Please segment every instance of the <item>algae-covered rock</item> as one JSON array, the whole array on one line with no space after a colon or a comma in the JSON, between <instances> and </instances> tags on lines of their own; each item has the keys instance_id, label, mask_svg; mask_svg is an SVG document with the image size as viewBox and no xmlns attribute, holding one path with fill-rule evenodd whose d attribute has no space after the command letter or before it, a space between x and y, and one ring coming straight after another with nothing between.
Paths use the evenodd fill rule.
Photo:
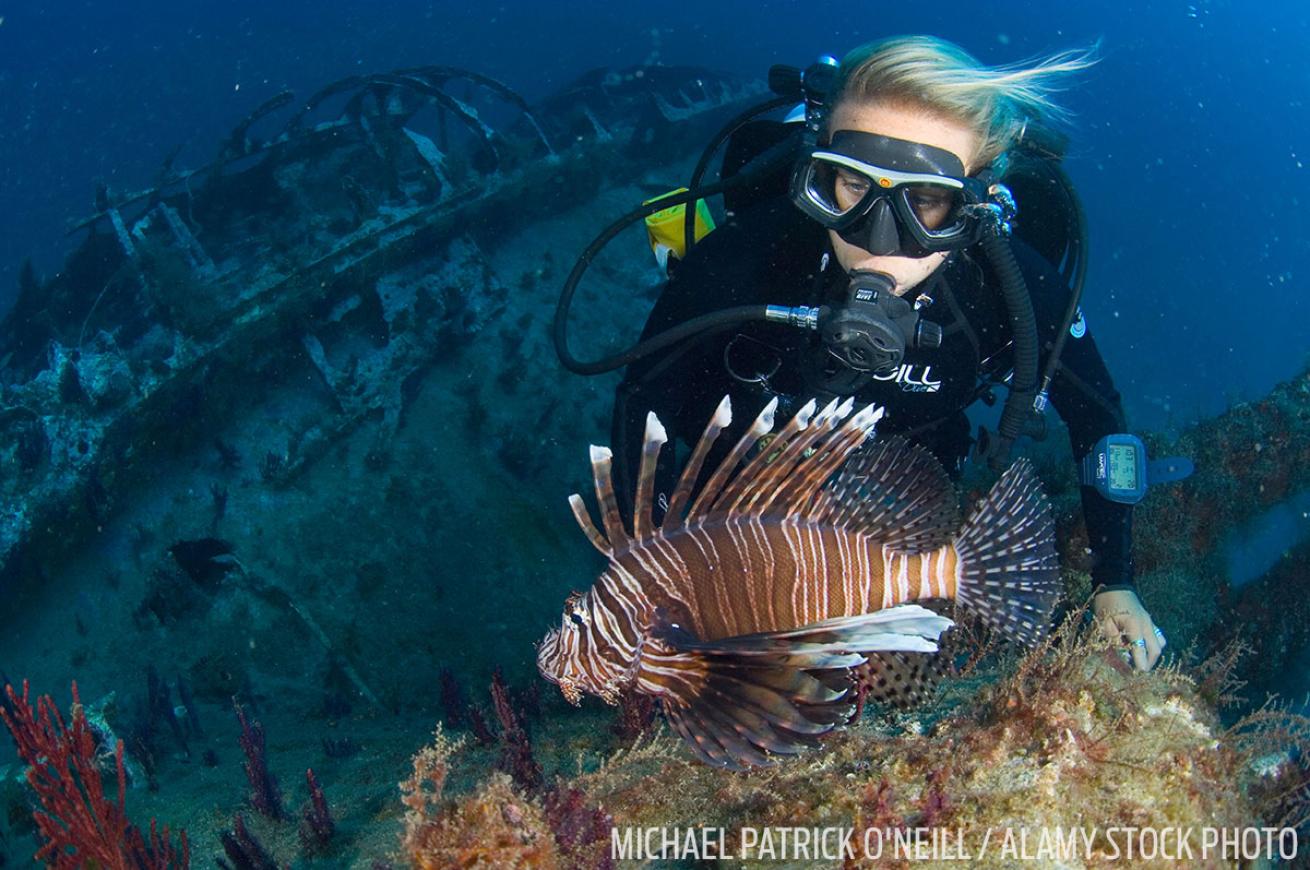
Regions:
<instances>
[{"instance_id":1,"label":"algae-covered rock","mask_svg":"<svg viewBox=\"0 0 1310 870\"><path fill-rule=\"evenodd\" d=\"M1090 634L1081 637L1070 624L1045 646L979 680L976 674L947 688L936 709L894 719L872 717L827 739L819 750L741 774L712 768L697 761L666 728L590 770L555 786L577 790L612 817L617 840L629 855L667 866L658 856L633 853L644 829L659 829L650 842L660 844L664 832L690 832L696 844L689 853L686 837L674 851L683 859L705 848L749 866L959 866L963 859L980 866L1100 866L1125 860L1129 850L1144 846L1129 829L1189 832L1197 866L1228 866L1221 855L1201 856L1203 831L1259 826L1267 806L1253 743L1222 727L1197 680L1216 678L1211 670L1192 676L1172 666L1147 675L1130 670L1107 644ZM495 843L506 834L489 804L514 805L516 819L530 819L534 833L540 818L503 780L494 779L438 814L443 840L467 845L483 826Z\"/></svg>"}]
</instances>

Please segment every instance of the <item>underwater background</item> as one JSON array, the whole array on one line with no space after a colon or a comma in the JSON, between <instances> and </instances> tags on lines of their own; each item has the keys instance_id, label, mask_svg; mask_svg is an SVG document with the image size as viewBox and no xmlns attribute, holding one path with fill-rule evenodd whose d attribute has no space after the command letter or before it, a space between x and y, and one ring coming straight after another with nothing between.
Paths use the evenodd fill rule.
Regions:
<instances>
[{"instance_id":1,"label":"underwater background","mask_svg":"<svg viewBox=\"0 0 1310 870\"><path fill-rule=\"evenodd\" d=\"M571 589L586 589L601 566L570 516L566 495L590 490L587 444L606 444L615 376L584 379L562 371L549 341L556 295L575 257L604 225L651 195L685 182L704 143L730 113L761 99L769 64L802 65L884 35L923 32L954 40L989 64L1101 42L1101 60L1061 97L1075 117L1066 165L1086 208L1093 254L1082 307L1121 392L1131 425L1155 447L1196 457L1198 476L1139 508L1139 580L1148 610L1200 661L1241 634L1257 649L1243 667L1247 701L1205 726L1219 728L1275 692L1299 704L1309 690L1310 334L1310 128L1309 9L1292 2L974 3L753 2L634 4L234 3L0 3L0 320L0 607L0 675L69 706L68 684L128 748L131 817L187 828L198 866L224 853L219 836L243 812L281 864L401 866L402 781L437 723L467 737L448 792L502 798L497 822L531 829L537 813L585 844L599 794L634 819L644 770L678 781L661 750L641 749L622 787L599 778L636 727L597 702L575 711L536 676L533 647ZM507 101L476 103L507 143L489 167L476 137L456 128L436 189L423 154L312 140L260 156L299 104L291 99L245 129L241 120L286 90L300 99L347 79L304 123L330 122L365 76L428 65L466 69L513 89L538 123ZM638 231L612 244L589 273L571 323L575 352L590 359L635 339L662 279ZM515 726L530 732L543 777L592 776L535 804L474 784L499 765ZM0 740L0 866L27 866L36 845L17 754ZM1062 435L1036 449L1077 571L1077 500ZM287 821L261 817L244 768L258 719L270 768L285 794ZM181 235L158 215L140 229L136 278L107 214L121 205L130 226L161 198L190 230ZM312 767L338 822L326 846L298 830ZM704 772L677 769L705 805L746 799L718 793ZM414 126L444 144L445 122L430 111ZM608 103L587 103L599 81L610 83ZM221 156L229 168L183 179ZM460 80L460 100L487 95ZM165 181L160 197L126 200Z\"/></svg>"},{"instance_id":2,"label":"underwater background","mask_svg":"<svg viewBox=\"0 0 1310 870\"><path fill-rule=\"evenodd\" d=\"M745 76L762 76L771 63L803 64L886 34L926 32L958 42L986 62L1003 63L1103 39L1104 59L1063 100L1077 116L1069 167L1084 200L1096 248L1085 309L1119 381L1131 419L1144 427L1215 412L1235 397L1257 395L1304 362L1307 297L1295 289L1310 244L1302 227L1307 180L1304 147L1310 124L1304 101L1310 76L1302 59L1310 13L1298 3L1140 2L1054 9L1043 3L1008 2L992 6L946 1L921 10L885 3L670 3L621 7L601 2L491 4L474 13L456 3L314 4L292 3L23 3L4 10L0 34L0 203L0 311L11 300L22 258L31 256L45 272L58 266L65 222L90 210L92 180L131 190L146 185L165 156L180 145L179 165L199 164L235 121L284 88L302 94L350 74L430 64L464 67L497 78L531 100L543 98L590 69L654 63L700 66Z\"/></svg>"}]
</instances>

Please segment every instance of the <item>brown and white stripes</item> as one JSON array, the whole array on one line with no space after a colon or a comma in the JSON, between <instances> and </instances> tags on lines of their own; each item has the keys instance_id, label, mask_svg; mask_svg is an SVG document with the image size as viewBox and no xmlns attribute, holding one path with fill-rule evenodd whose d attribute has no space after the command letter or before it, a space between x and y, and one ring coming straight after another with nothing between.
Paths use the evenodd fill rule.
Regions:
<instances>
[{"instance_id":1,"label":"brown and white stripes","mask_svg":"<svg viewBox=\"0 0 1310 870\"><path fill-rule=\"evenodd\" d=\"M651 522L654 468L667 434L652 413L648 418L630 527L621 519L611 478L613 453L601 446L590 449L593 474L604 533L592 523L580 495L570 496L571 509L590 542L609 559L609 566L589 592L569 599L558 631L550 632L538 651L541 672L558 682L572 701L582 689L612 699L653 653L641 646L658 609L688 621L687 628L704 640L791 627L832 617L861 613L903 590L885 583L887 565L878 543L841 525L839 506L829 502L820 490L829 477L872 432L883 412L870 406L852 414L853 402L832 402L818 411L813 401L801 408L763 449L758 449L762 437L773 430L776 400L766 405L693 500L692 491L712 443L731 422L731 408L726 396L709 422L677 484L661 525Z\"/></svg>"},{"instance_id":2,"label":"brown and white stripes","mask_svg":"<svg viewBox=\"0 0 1310 870\"><path fill-rule=\"evenodd\" d=\"M958 559L951 545L924 554L908 555L891 551L867 535L795 519L734 517L677 530L618 556L613 564L640 583L647 605L687 614L692 632L706 640L757 632L779 630L841 616L850 616L921 599L954 597Z\"/></svg>"}]
</instances>

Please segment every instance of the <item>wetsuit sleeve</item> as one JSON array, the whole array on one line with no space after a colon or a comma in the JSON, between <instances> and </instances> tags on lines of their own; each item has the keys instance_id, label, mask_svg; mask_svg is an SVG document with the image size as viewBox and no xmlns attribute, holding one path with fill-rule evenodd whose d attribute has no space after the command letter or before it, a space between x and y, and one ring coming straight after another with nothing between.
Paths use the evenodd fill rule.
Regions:
<instances>
[{"instance_id":1,"label":"wetsuit sleeve","mask_svg":"<svg viewBox=\"0 0 1310 870\"><path fill-rule=\"evenodd\" d=\"M1082 337L1067 336L1061 355L1060 366L1050 388L1050 401L1068 427L1074 460L1079 463L1101 437L1127 429L1121 399L1093 337L1084 327ZM1093 561L1092 577L1095 590L1135 589L1132 555L1132 506L1108 501L1091 486L1082 486L1081 498ZM1034 252L1016 250L1032 296L1043 347L1041 362L1043 369L1066 312L1069 290L1059 275Z\"/></svg>"},{"instance_id":2,"label":"wetsuit sleeve","mask_svg":"<svg viewBox=\"0 0 1310 870\"><path fill-rule=\"evenodd\" d=\"M1061 367L1052 384L1050 395L1052 403L1068 426L1075 461L1080 462L1102 436L1126 430L1120 398L1094 341L1088 333L1080 339L1069 338L1061 356ZM1113 502L1103 497L1094 487L1081 486L1081 494L1090 547L1093 553L1092 580L1098 591L1135 588L1132 554L1132 506Z\"/></svg>"}]
</instances>

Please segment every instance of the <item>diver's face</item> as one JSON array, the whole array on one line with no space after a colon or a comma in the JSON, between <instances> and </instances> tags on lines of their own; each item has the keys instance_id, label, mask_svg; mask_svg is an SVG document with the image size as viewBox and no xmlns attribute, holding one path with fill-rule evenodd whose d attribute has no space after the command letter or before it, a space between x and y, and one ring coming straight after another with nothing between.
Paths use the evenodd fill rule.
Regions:
<instances>
[{"instance_id":1,"label":"diver's face","mask_svg":"<svg viewBox=\"0 0 1310 870\"><path fill-rule=\"evenodd\" d=\"M950 151L960 158L968 173L974 171L973 158L981 145L978 135L970 128L958 122L919 109L891 103L844 101L837 105L829 122L830 130L856 130L930 145ZM902 295L921 283L940 267L947 257L945 251L920 257L874 255L844 240L830 229L829 234L837 260L846 271L865 270L881 272L891 276L896 281L895 294ZM842 192L839 183L838 196Z\"/></svg>"}]
</instances>

